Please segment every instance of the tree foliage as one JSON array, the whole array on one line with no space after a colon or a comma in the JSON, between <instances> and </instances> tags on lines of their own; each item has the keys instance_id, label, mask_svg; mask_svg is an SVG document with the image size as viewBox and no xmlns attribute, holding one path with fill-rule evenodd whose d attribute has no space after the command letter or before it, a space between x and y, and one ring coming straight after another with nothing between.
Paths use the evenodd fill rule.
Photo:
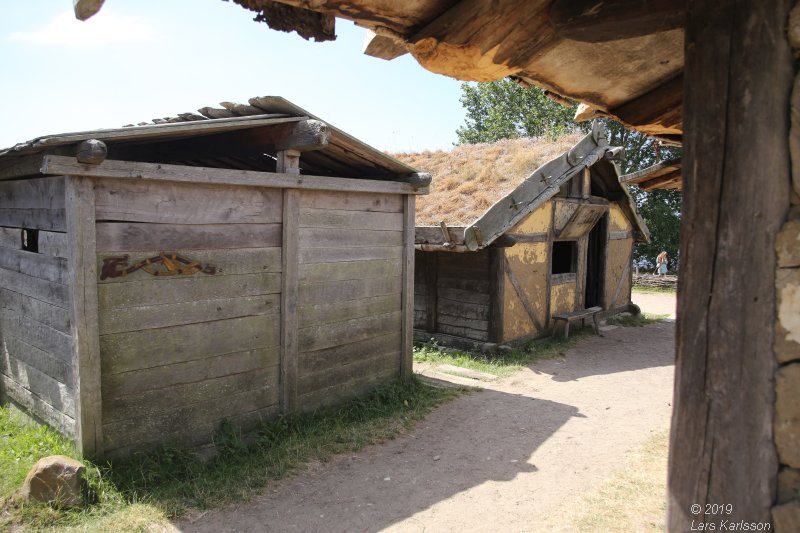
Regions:
<instances>
[{"instance_id":1,"label":"tree foliage","mask_svg":"<svg viewBox=\"0 0 800 533\"><path fill-rule=\"evenodd\" d=\"M461 85L462 93L460 101L466 110L465 124L457 129L458 145L485 142L494 142L500 139L522 137L556 137L571 131L588 131L589 124L573 122L576 106L566 107L545 96L544 91L536 87L524 88L509 79L486 83L465 83ZM643 266L654 265L655 257L662 249L668 252L670 269L676 268L678 259L681 195L679 191L658 190L648 193L634 186L630 188L639 211L651 232L651 244L639 244L634 251L634 259ZM626 158L621 164L623 174L648 167L660 160L680 156L680 149L664 147L657 153L657 141L625 127L617 121L602 118L605 122L611 146L624 146Z\"/></svg>"}]
</instances>

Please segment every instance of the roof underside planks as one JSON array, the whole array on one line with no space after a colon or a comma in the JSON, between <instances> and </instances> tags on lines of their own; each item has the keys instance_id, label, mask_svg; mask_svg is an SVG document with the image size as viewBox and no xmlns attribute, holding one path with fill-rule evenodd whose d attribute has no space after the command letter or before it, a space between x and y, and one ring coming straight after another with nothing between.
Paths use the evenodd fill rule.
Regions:
<instances>
[{"instance_id":1,"label":"roof underside planks","mask_svg":"<svg viewBox=\"0 0 800 533\"><path fill-rule=\"evenodd\" d=\"M682 169L681 158L662 161L639 171L624 175L620 177L620 182L627 184L633 184L638 185L643 191L650 191L658 189L682 189Z\"/></svg>"}]
</instances>

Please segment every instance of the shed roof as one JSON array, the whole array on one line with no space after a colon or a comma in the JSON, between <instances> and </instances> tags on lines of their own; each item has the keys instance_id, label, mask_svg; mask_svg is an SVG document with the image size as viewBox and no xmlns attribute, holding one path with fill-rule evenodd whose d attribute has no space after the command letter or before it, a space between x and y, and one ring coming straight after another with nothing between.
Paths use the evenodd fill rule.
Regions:
<instances>
[{"instance_id":1,"label":"shed roof","mask_svg":"<svg viewBox=\"0 0 800 533\"><path fill-rule=\"evenodd\" d=\"M587 168L592 169L592 188L605 198L619 202L635 229L634 236L637 241L649 241L649 230L637 212L635 203L626 186L619 181L619 168L615 161L620 157L621 148L609 147L604 126L595 120L591 133L579 138L567 136L549 144L541 152L543 160L546 153L551 158L526 175L505 176L505 182L493 187L490 176L500 182L500 173L489 170L480 184L466 194L448 202L446 189L433 194L432 207L422 216L418 215L416 243L443 247L446 241L450 245L462 246L470 250L477 250L490 245L525 217L557 194L564 185ZM487 197L498 197L494 203L473 219L469 214L473 211L454 209L452 203L462 200L467 201L471 208L484 201L483 194ZM424 224L436 224L441 222L453 227L448 240L435 228L425 229ZM444 216L436 216L435 205L443 205L446 212L456 214L452 220ZM471 195L480 190L479 200L471 200ZM432 165L435 185L440 179ZM457 185L457 179L449 179L453 184ZM495 161L493 165L503 167ZM502 153L502 148L496 154Z\"/></svg>"},{"instance_id":2,"label":"shed roof","mask_svg":"<svg viewBox=\"0 0 800 533\"><path fill-rule=\"evenodd\" d=\"M97 139L108 144L109 159L121 159L217 168L229 168L275 172L275 148L270 144L277 130L304 121L321 119L278 95L250 98L247 105L222 101L220 108L204 107L193 113L185 113L113 129L101 129L42 136L0 151L0 163L19 156L50 151L57 153L84 140ZM301 161L301 174L386 179L415 174L415 169L376 149L325 122L323 126L329 134L327 143L321 149L304 152Z\"/></svg>"}]
</instances>

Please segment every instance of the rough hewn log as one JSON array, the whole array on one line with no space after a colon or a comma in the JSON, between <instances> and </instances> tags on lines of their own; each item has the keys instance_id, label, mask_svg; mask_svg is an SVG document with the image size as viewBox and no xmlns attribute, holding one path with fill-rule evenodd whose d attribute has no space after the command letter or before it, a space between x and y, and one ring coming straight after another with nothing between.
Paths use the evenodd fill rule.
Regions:
<instances>
[{"instance_id":1,"label":"rough hewn log","mask_svg":"<svg viewBox=\"0 0 800 533\"><path fill-rule=\"evenodd\" d=\"M669 0L557 0L550 6L550 19L558 35L567 39L589 42L603 42L641 36L682 27L685 19L685 6L683 1Z\"/></svg>"},{"instance_id":2,"label":"rough hewn log","mask_svg":"<svg viewBox=\"0 0 800 533\"><path fill-rule=\"evenodd\" d=\"M403 40L401 36L386 28L378 27L376 31L370 30L366 30L364 43L362 52L366 55L386 60L391 60L408 53Z\"/></svg>"},{"instance_id":3,"label":"rough hewn log","mask_svg":"<svg viewBox=\"0 0 800 533\"><path fill-rule=\"evenodd\" d=\"M101 8L105 0L73 0L74 12L77 19L84 21L96 14Z\"/></svg>"},{"instance_id":4,"label":"rough hewn log","mask_svg":"<svg viewBox=\"0 0 800 533\"><path fill-rule=\"evenodd\" d=\"M307 120L293 124L291 129L286 132L285 136L275 140L275 146L276 150L292 150L303 151L316 150L324 148L329 144L331 133L327 124L318 120Z\"/></svg>"},{"instance_id":5,"label":"rough hewn log","mask_svg":"<svg viewBox=\"0 0 800 533\"><path fill-rule=\"evenodd\" d=\"M675 399L670 450L668 528L673 531L721 529L720 521L768 522L776 488L777 465L772 425L775 394L773 344L776 318L775 299L775 237L789 209L788 104L793 75L792 56L784 35L790 0L763 1L696 0L690 4L686 30L686 130L681 251L682 280L679 286ZM693 503L703 508L706 503L724 503L732 506L732 515L692 514Z\"/></svg>"},{"instance_id":6,"label":"rough hewn log","mask_svg":"<svg viewBox=\"0 0 800 533\"><path fill-rule=\"evenodd\" d=\"M108 151L105 143L96 139L92 139L81 142L77 147L76 154L77 161L84 164L89 164L96 165L102 163L106 158Z\"/></svg>"}]
</instances>

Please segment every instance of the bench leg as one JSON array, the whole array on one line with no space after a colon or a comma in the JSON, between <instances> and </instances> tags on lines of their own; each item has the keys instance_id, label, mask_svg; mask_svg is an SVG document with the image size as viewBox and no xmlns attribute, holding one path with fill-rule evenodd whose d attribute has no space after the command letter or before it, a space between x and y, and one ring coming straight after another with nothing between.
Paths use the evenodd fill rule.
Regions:
<instances>
[{"instance_id":1,"label":"bench leg","mask_svg":"<svg viewBox=\"0 0 800 533\"><path fill-rule=\"evenodd\" d=\"M592 315L593 320L593 324L595 333L598 336L604 336L600 334L599 329L597 318L597 312Z\"/></svg>"},{"instance_id":2,"label":"bench leg","mask_svg":"<svg viewBox=\"0 0 800 533\"><path fill-rule=\"evenodd\" d=\"M564 339L567 340L569 335L569 330L570 322L571 321L567 320L563 322L565 323L564 330Z\"/></svg>"}]
</instances>

